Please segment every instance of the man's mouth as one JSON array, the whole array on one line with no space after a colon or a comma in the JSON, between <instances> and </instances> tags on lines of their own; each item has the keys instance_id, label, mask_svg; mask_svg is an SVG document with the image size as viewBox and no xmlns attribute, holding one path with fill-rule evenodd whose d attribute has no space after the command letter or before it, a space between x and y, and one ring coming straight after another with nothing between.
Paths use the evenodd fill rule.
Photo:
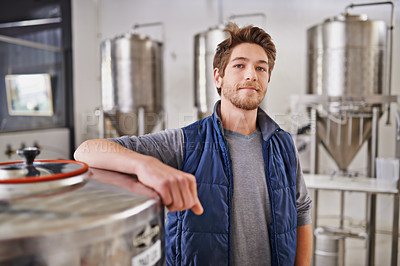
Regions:
<instances>
[{"instance_id":1,"label":"man's mouth","mask_svg":"<svg viewBox=\"0 0 400 266\"><path fill-rule=\"evenodd\" d=\"M248 90L252 90L257 91L257 88L255 87L247 86L245 87L240 87L239 90L245 89Z\"/></svg>"}]
</instances>

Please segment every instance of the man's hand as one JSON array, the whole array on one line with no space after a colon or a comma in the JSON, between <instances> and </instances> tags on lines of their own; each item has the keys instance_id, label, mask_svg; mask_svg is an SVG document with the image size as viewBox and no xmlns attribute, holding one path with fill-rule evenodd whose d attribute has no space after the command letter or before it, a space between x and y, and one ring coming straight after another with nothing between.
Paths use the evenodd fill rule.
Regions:
<instances>
[{"instance_id":1,"label":"man's hand","mask_svg":"<svg viewBox=\"0 0 400 266\"><path fill-rule=\"evenodd\" d=\"M137 175L140 182L154 189L160 196L164 204L168 209L170 211L181 211L186 209L190 209L197 215L202 214L204 210L198 198L196 180L194 176L169 166L163 163L157 159L149 156L146 157L137 168Z\"/></svg>"},{"instance_id":2,"label":"man's hand","mask_svg":"<svg viewBox=\"0 0 400 266\"><path fill-rule=\"evenodd\" d=\"M153 157L140 154L130 150L110 140L101 139L95 140L88 140L81 144L75 152L74 156L76 160L82 161L93 167L125 173L137 175L140 182L156 191L160 196L164 204L171 211L179 211L187 209L191 209L195 214L200 215L204 211L197 194L197 186L195 176L176 169L165 164Z\"/></svg>"}]
</instances>

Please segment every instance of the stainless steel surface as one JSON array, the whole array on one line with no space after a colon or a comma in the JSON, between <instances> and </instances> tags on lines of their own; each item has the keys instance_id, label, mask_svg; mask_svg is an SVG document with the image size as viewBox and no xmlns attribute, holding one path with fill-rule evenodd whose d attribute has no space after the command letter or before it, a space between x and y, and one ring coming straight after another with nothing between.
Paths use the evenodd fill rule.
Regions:
<instances>
[{"instance_id":1,"label":"stainless steel surface","mask_svg":"<svg viewBox=\"0 0 400 266\"><path fill-rule=\"evenodd\" d=\"M82 174L77 176L65 179L60 179L43 182L30 183L12 184L0 184L0 201L4 201L22 198L32 196L48 195L53 193L57 193L61 191L66 191L71 189L78 185L82 184L88 178L88 174Z\"/></svg>"},{"instance_id":2,"label":"stainless steel surface","mask_svg":"<svg viewBox=\"0 0 400 266\"><path fill-rule=\"evenodd\" d=\"M391 7L391 12L390 25L388 28L389 35L388 46L388 57L387 55L388 61L387 67L388 69L387 88L387 93L390 97L391 93L391 89L392 71L392 62L393 46L393 42L394 20L394 3L390 1L385 1L387 2L372 2L366 3L352 4L348 5L345 9L345 13L348 13L348 9L350 8L359 7L371 6L382 5L390 5ZM386 124L389 125L390 123L390 105L387 105L387 112L388 112Z\"/></svg>"},{"instance_id":3,"label":"stainless steel surface","mask_svg":"<svg viewBox=\"0 0 400 266\"><path fill-rule=\"evenodd\" d=\"M383 93L384 79L383 75L384 71L386 49L386 25L384 21L372 20L368 20L366 15L354 15L346 14L325 21L325 22L308 29L308 62L309 70L308 93L321 95L336 96L368 95L379 94Z\"/></svg>"},{"instance_id":4,"label":"stainless steel surface","mask_svg":"<svg viewBox=\"0 0 400 266\"><path fill-rule=\"evenodd\" d=\"M393 201L393 218L392 225L393 223L392 230L392 243L391 262L391 266L395 266L397 265L398 251L398 244L399 224L399 217L400 199L399 195L395 195Z\"/></svg>"},{"instance_id":5,"label":"stainless steel surface","mask_svg":"<svg viewBox=\"0 0 400 266\"><path fill-rule=\"evenodd\" d=\"M355 156L358 152L365 140L369 138L372 125L372 120L369 114L358 114L360 115L348 116L342 116L336 117L331 115L323 116L318 116L317 121L318 133L320 134L320 138L323 145L339 167L339 169L345 172Z\"/></svg>"},{"instance_id":6,"label":"stainless steel surface","mask_svg":"<svg viewBox=\"0 0 400 266\"><path fill-rule=\"evenodd\" d=\"M386 194L393 197L394 208L393 211L392 234L392 242L393 244L391 249L392 265L397 265L397 261L396 261L398 249L398 224L399 210L396 206L399 202L399 188L391 185L379 183L376 178L362 177L352 177L323 175L305 174L304 176L306 184L309 189L313 189L316 196L312 200L317 207L319 203L318 198L318 192L321 190L348 191L353 192L362 192L367 194L369 206L366 206L367 224L367 231L368 239L367 246L368 248L366 261L367 265L374 265L375 253L374 247L375 239L375 234L376 212L376 198L377 194ZM313 223L315 227L319 225L317 214L313 218ZM361 236L364 238L365 234Z\"/></svg>"},{"instance_id":7,"label":"stainless steel surface","mask_svg":"<svg viewBox=\"0 0 400 266\"><path fill-rule=\"evenodd\" d=\"M113 126L120 135L138 135L139 128L138 119L138 111L142 107L144 111L145 123L143 132L150 133L155 126L162 120L163 112L163 103L162 72L163 60L162 43L137 34L126 34L112 39L106 40L102 43L101 50L102 65L101 68L102 90L102 107L104 114L104 118L109 120L108 124ZM107 125L105 131L107 132Z\"/></svg>"},{"instance_id":8,"label":"stainless steel surface","mask_svg":"<svg viewBox=\"0 0 400 266\"><path fill-rule=\"evenodd\" d=\"M311 140L311 146L310 151L311 149L310 156L310 173L313 174L317 174L319 169L318 170L319 163L318 165L319 159L319 149L318 151L319 145L319 137L317 125L317 111L314 107L311 110L310 122L311 122L310 128Z\"/></svg>"},{"instance_id":9,"label":"stainless steel surface","mask_svg":"<svg viewBox=\"0 0 400 266\"><path fill-rule=\"evenodd\" d=\"M344 266L345 252L345 236L341 235L336 235L334 229L327 228L323 227L320 227L315 230L316 241L315 260L317 266Z\"/></svg>"},{"instance_id":10,"label":"stainless steel surface","mask_svg":"<svg viewBox=\"0 0 400 266\"><path fill-rule=\"evenodd\" d=\"M85 166L79 163L74 163L74 161L43 161L38 160L28 167L25 163L19 162L12 162L0 165L0 200L13 200L19 198L31 196L44 195L71 189L71 188L84 182L88 177L88 173L84 171ZM32 168L37 171L38 176L34 176L28 173L32 172ZM68 176L69 178L53 178L56 174L59 175ZM80 174L68 175L68 173L79 173Z\"/></svg>"},{"instance_id":11,"label":"stainless steel surface","mask_svg":"<svg viewBox=\"0 0 400 266\"><path fill-rule=\"evenodd\" d=\"M164 265L164 259L164 209L157 194L138 182L135 178L123 174L91 168L90 173L90 178L66 190L54 191L50 194L33 195L17 199L0 201L0 265L7 265L114 265L135 265L140 260L145 261L155 257L154 265ZM17 188L18 184L14 184L15 189L26 189L23 187ZM78 177L64 178L65 181Z\"/></svg>"},{"instance_id":12,"label":"stainless steel surface","mask_svg":"<svg viewBox=\"0 0 400 266\"><path fill-rule=\"evenodd\" d=\"M220 99L214 82L213 71L213 58L218 44L228 37L228 33L224 32L225 25L220 25L215 27L211 28L206 31L196 34L194 38L195 46L195 56L194 60L195 70L194 77L195 75L195 82L194 86L195 90L195 106L197 107L199 116L204 117L209 115L213 112L213 108L216 101Z\"/></svg>"},{"instance_id":13,"label":"stainless steel surface","mask_svg":"<svg viewBox=\"0 0 400 266\"><path fill-rule=\"evenodd\" d=\"M380 95L384 94L385 78L386 50L387 45L386 40L387 28L384 21L368 20L366 15L351 15L347 13L325 21L308 29L308 94L329 97L327 102L318 104L318 133L321 140L326 149L338 165L340 170L345 172L362 145L369 138L372 122L372 105L362 101L357 102L356 98L375 98Z\"/></svg>"}]
</instances>

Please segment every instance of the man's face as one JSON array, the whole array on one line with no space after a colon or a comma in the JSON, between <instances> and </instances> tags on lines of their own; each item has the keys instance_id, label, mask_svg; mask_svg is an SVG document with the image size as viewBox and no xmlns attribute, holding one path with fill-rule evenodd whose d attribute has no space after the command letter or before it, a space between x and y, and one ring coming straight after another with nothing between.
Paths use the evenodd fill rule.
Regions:
<instances>
[{"instance_id":1,"label":"man's face","mask_svg":"<svg viewBox=\"0 0 400 266\"><path fill-rule=\"evenodd\" d=\"M229 101L238 108L246 110L253 110L257 108L265 96L267 90L269 77L268 66L268 58L264 49L259 45L251 43L242 43L233 48L232 52L225 70L224 78L220 76L217 69L214 70L214 74L216 85L217 87L221 87L221 101L227 100Z\"/></svg>"}]
</instances>

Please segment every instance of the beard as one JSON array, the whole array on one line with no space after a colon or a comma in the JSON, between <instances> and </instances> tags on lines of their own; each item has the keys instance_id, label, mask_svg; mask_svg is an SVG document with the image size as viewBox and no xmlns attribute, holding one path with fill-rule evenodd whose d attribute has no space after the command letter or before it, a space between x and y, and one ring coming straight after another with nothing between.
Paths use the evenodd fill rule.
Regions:
<instances>
[{"instance_id":1,"label":"beard","mask_svg":"<svg viewBox=\"0 0 400 266\"><path fill-rule=\"evenodd\" d=\"M257 109L259 105L262 101L265 95L267 89L263 90L257 83L251 82L247 82L242 84L238 84L233 87L228 87L224 88L224 84L222 81L221 86L221 94L228 100L236 107L240 109L247 110L252 110ZM257 90L255 91L256 95L251 96L243 94L239 92L242 87L253 87Z\"/></svg>"}]
</instances>

